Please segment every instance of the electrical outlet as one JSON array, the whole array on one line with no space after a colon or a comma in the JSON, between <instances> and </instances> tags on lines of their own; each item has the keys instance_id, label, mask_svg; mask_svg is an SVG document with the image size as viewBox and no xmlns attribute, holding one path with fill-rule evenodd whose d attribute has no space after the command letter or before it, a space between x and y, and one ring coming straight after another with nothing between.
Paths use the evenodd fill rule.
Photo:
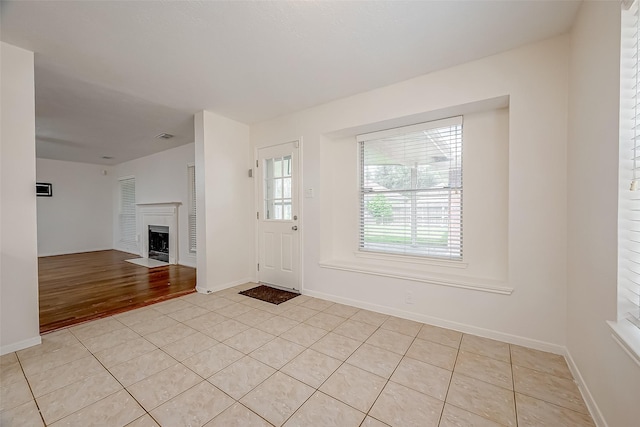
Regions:
<instances>
[{"instance_id":1,"label":"electrical outlet","mask_svg":"<svg viewBox=\"0 0 640 427\"><path fill-rule=\"evenodd\" d=\"M414 303L413 294L411 291L407 291L405 294L405 303L408 304L412 304Z\"/></svg>"}]
</instances>

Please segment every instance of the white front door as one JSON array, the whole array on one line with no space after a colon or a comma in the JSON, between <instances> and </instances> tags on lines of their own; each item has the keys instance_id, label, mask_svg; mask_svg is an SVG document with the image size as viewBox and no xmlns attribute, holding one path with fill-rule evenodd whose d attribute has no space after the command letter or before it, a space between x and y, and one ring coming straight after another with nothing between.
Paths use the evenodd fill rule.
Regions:
<instances>
[{"instance_id":1,"label":"white front door","mask_svg":"<svg viewBox=\"0 0 640 427\"><path fill-rule=\"evenodd\" d=\"M259 197L258 217L259 253L258 275L260 282L283 288L299 290L300 262L300 243L298 227L299 212L298 207L298 141L259 149L258 154L258 171L257 176L261 178L258 191Z\"/></svg>"}]
</instances>

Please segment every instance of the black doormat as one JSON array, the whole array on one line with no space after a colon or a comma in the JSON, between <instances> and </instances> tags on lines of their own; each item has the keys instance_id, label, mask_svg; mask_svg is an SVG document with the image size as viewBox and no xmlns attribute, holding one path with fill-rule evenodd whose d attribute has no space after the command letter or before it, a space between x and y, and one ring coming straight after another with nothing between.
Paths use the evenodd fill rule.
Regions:
<instances>
[{"instance_id":1,"label":"black doormat","mask_svg":"<svg viewBox=\"0 0 640 427\"><path fill-rule=\"evenodd\" d=\"M278 289L267 286L261 285L238 293L240 294L254 298L277 305L296 297L300 294L291 292Z\"/></svg>"}]
</instances>

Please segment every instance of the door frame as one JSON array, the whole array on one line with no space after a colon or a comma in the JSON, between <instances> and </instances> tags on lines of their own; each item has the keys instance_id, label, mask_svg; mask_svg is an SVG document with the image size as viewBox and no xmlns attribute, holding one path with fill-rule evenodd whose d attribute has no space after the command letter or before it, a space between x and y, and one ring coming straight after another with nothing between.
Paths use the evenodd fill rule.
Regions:
<instances>
[{"instance_id":1,"label":"door frame","mask_svg":"<svg viewBox=\"0 0 640 427\"><path fill-rule=\"evenodd\" d=\"M252 168L251 168L254 179L254 212L260 212L262 204L260 197L261 191L259 186L262 185L262 168L257 167L259 159L259 150L292 143L297 144L297 151L298 162L296 174L292 179L297 179L298 184L296 190L296 195L298 207L298 231L297 235L299 252L298 264L299 278L299 288L295 289L302 294L304 289L304 272L303 268L304 262L303 238L304 230L304 216L302 198L303 192L303 139L301 136L287 141L274 144L255 146L253 155ZM254 214L254 272L254 277L259 284L260 274L257 267L260 260L260 223Z\"/></svg>"}]
</instances>

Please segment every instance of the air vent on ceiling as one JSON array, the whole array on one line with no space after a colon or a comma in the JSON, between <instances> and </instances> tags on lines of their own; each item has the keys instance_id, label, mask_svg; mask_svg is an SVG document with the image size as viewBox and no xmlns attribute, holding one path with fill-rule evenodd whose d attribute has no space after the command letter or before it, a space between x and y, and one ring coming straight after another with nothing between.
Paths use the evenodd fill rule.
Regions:
<instances>
[{"instance_id":1,"label":"air vent on ceiling","mask_svg":"<svg viewBox=\"0 0 640 427\"><path fill-rule=\"evenodd\" d=\"M102 156L102 159L109 160L113 159L115 157L111 156Z\"/></svg>"},{"instance_id":2,"label":"air vent on ceiling","mask_svg":"<svg viewBox=\"0 0 640 427\"><path fill-rule=\"evenodd\" d=\"M162 133L158 135L154 138L163 139L170 139L174 137L174 135L167 133Z\"/></svg>"}]
</instances>

